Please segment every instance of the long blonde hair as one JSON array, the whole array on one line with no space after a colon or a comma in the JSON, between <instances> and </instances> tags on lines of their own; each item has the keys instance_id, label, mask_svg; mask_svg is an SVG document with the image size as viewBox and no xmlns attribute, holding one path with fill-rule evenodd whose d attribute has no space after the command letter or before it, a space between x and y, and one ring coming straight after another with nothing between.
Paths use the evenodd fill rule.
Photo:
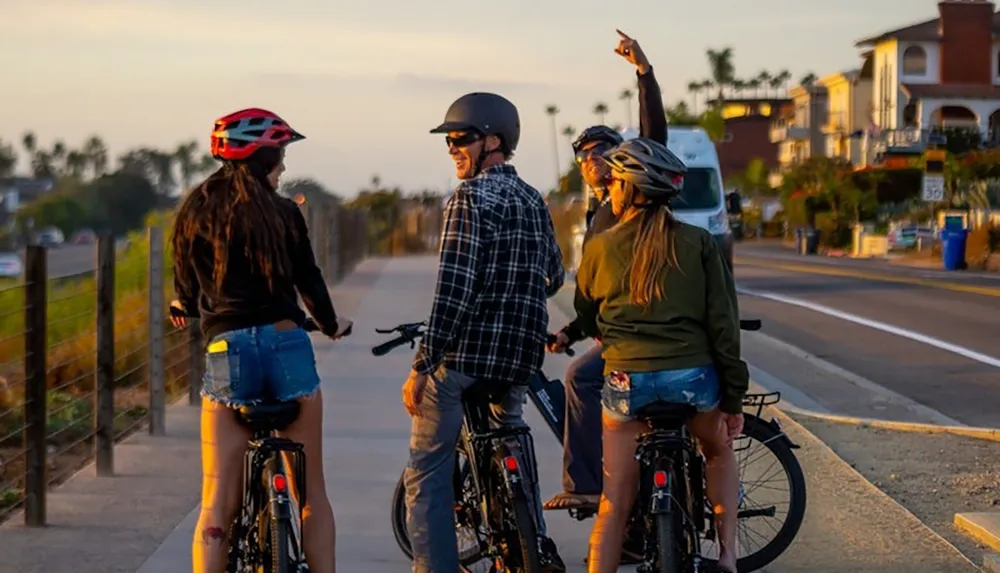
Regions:
<instances>
[{"instance_id":1,"label":"long blonde hair","mask_svg":"<svg viewBox=\"0 0 1000 573\"><path fill-rule=\"evenodd\" d=\"M654 300L665 298L664 275L671 268L679 268L676 252L676 227L678 223L667 205L644 202L635 203L635 199L644 199L642 194L632 183L622 182L623 187L624 203L629 206L621 219L622 223L638 218L638 230L633 247L633 256L628 275L630 295L630 302L641 307L648 312Z\"/></svg>"}]
</instances>

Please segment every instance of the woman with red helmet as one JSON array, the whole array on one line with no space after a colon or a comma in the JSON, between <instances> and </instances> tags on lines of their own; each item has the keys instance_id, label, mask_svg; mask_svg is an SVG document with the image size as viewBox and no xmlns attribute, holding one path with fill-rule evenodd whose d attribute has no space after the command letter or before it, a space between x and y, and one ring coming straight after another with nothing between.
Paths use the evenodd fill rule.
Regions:
<instances>
[{"instance_id":1,"label":"woman with red helmet","mask_svg":"<svg viewBox=\"0 0 1000 573\"><path fill-rule=\"evenodd\" d=\"M272 112L255 108L240 111L218 119L211 137L211 153L223 165L186 196L177 214L173 235L173 260L177 300L172 303L189 316L198 316L207 346L201 418L203 485L201 509L192 545L194 573L223 573L227 564L229 527L239 509L244 454L250 435L231 410L264 400L299 401L301 407L299 419L282 434L305 445L307 494L304 506L303 545L312 573L334 573L334 516L325 488L322 462L322 400L311 340L302 327L306 318L297 301L299 295L323 333L335 340L348 332L350 321L336 315L322 274L315 261L305 221L296 204L275 193L284 167L285 146L305 138ZM176 326L184 326L184 319L174 319Z\"/></svg>"}]
</instances>

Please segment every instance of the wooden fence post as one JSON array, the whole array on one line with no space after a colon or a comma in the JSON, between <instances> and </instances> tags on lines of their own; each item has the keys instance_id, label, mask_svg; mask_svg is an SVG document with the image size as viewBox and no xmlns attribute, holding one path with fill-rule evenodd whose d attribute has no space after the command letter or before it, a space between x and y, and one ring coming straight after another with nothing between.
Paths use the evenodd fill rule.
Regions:
<instances>
[{"instance_id":1,"label":"wooden fence post","mask_svg":"<svg viewBox=\"0 0 1000 573\"><path fill-rule=\"evenodd\" d=\"M148 271L147 282L149 302L148 307L149 342L149 434L156 436L166 435L165 416L166 400L164 350L164 253L163 232L161 228L154 226L148 228Z\"/></svg>"},{"instance_id":2,"label":"wooden fence post","mask_svg":"<svg viewBox=\"0 0 1000 573\"><path fill-rule=\"evenodd\" d=\"M115 363L114 334L115 319L114 304L115 260L116 256L115 239L111 233L103 233L97 242L97 282L96 345L96 374L94 432L94 446L96 471L98 476L112 476L114 471L113 455L114 437L114 367Z\"/></svg>"},{"instance_id":3,"label":"wooden fence post","mask_svg":"<svg viewBox=\"0 0 1000 573\"><path fill-rule=\"evenodd\" d=\"M25 358L24 445L26 452L24 500L24 521L26 526L38 527L46 525L47 456L47 256L45 247L31 245L26 248L25 273Z\"/></svg>"}]
</instances>

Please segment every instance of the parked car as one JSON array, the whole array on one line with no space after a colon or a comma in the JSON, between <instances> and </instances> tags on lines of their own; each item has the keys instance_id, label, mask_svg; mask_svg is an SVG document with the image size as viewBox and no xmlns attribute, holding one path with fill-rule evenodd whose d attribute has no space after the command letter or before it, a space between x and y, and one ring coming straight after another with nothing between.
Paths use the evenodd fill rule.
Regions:
<instances>
[{"instance_id":1,"label":"parked car","mask_svg":"<svg viewBox=\"0 0 1000 573\"><path fill-rule=\"evenodd\" d=\"M81 229L75 233L70 242L75 245L88 245L96 243L97 239L96 233L90 229Z\"/></svg>"},{"instance_id":2,"label":"parked car","mask_svg":"<svg viewBox=\"0 0 1000 573\"><path fill-rule=\"evenodd\" d=\"M19 256L14 253L0 253L0 278L20 278L23 272L23 265Z\"/></svg>"},{"instance_id":3,"label":"parked car","mask_svg":"<svg viewBox=\"0 0 1000 573\"><path fill-rule=\"evenodd\" d=\"M65 237L61 230L55 227L45 227L36 236L36 243L45 247L56 247L62 245L65 241Z\"/></svg>"}]
</instances>

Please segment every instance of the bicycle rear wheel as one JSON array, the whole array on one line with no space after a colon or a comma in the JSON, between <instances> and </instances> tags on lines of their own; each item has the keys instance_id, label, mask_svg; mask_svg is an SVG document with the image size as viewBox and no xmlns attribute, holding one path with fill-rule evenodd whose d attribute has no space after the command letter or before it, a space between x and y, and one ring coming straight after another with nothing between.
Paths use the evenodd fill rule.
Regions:
<instances>
[{"instance_id":1,"label":"bicycle rear wheel","mask_svg":"<svg viewBox=\"0 0 1000 573\"><path fill-rule=\"evenodd\" d=\"M489 492L492 496L491 530L500 536L502 556L506 570L512 573L541 573L541 561L539 553L539 539L537 526L530 507L528 497L523 489L523 481L515 484L508 489L507 484L509 469L505 460L513 455L506 445L500 445L494 453L490 478L491 482ZM520 479L525 480L525 476L521 472Z\"/></svg>"}]
</instances>

